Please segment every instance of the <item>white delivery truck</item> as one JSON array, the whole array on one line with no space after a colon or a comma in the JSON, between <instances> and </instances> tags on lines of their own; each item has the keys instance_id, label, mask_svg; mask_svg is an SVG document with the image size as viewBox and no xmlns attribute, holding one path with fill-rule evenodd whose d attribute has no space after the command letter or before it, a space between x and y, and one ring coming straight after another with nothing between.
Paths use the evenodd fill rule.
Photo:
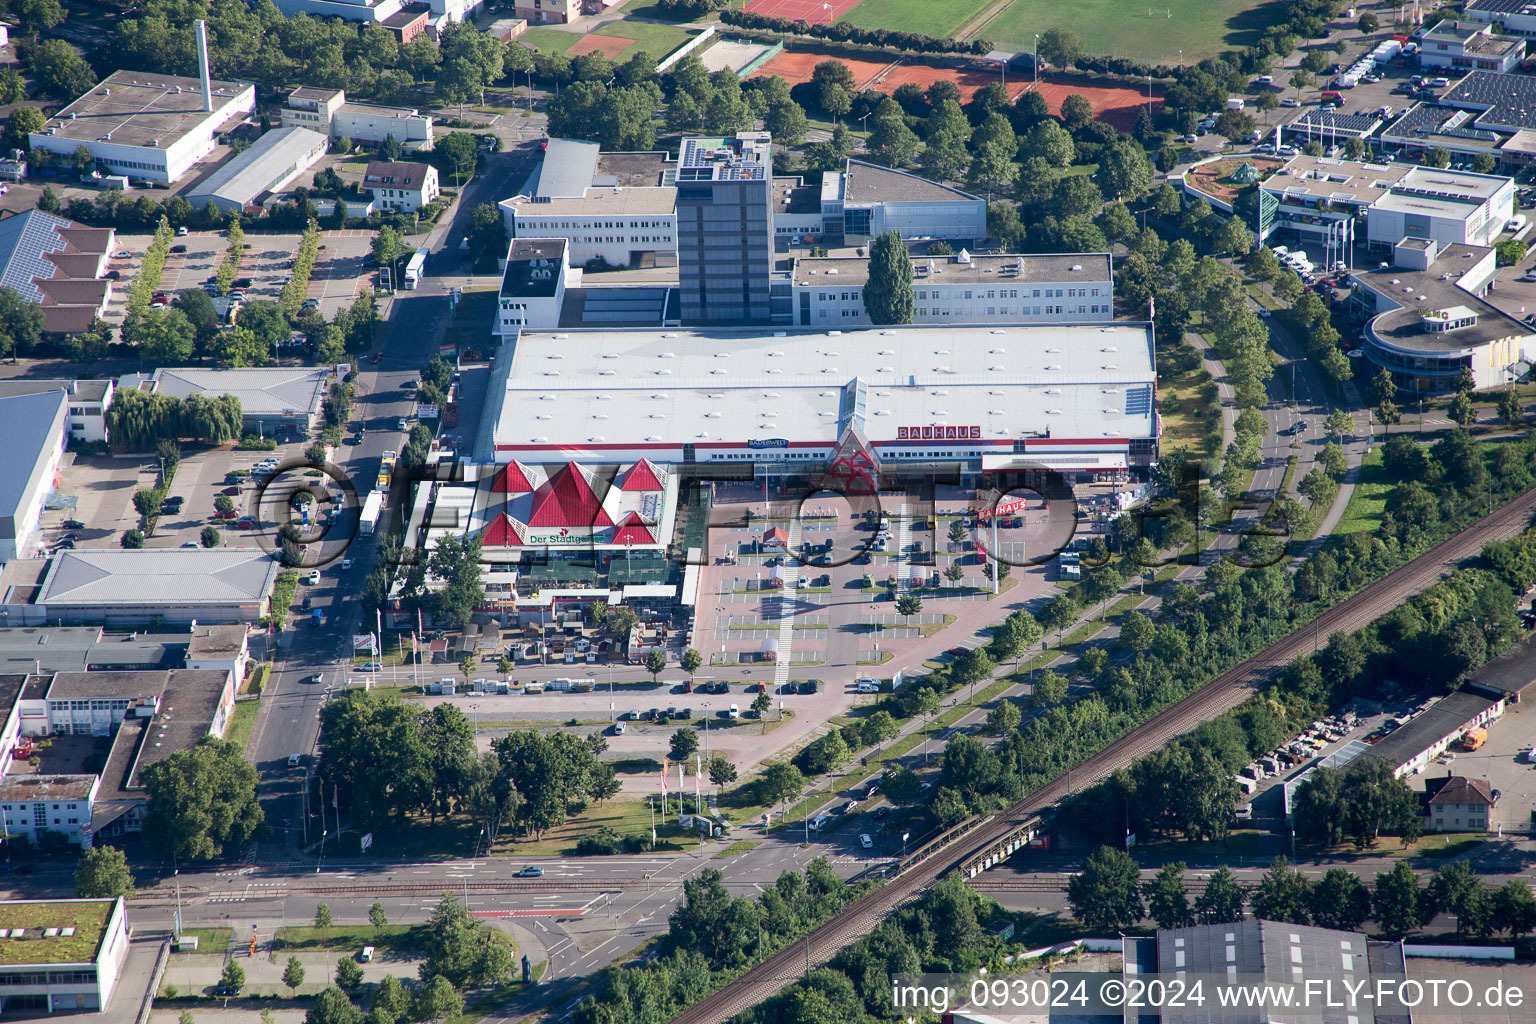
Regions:
<instances>
[{"instance_id":1,"label":"white delivery truck","mask_svg":"<svg viewBox=\"0 0 1536 1024\"><path fill-rule=\"evenodd\" d=\"M376 490L369 493L362 506L360 513L359 532L366 535L374 532L382 510L383 492Z\"/></svg>"}]
</instances>

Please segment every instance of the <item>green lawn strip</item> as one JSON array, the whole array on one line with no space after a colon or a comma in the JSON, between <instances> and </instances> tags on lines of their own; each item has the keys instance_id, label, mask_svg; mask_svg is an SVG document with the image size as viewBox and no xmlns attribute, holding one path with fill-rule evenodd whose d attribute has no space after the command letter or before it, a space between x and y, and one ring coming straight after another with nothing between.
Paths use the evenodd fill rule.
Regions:
<instances>
[{"instance_id":1,"label":"green lawn strip","mask_svg":"<svg viewBox=\"0 0 1536 1024\"><path fill-rule=\"evenodd\" d=\"M247 689L248 693L259 696L264 690L269 679L272 667L271 662L263 662Z\"/></svg>"},{"instance_id":2,"label":"green lawn strip","mask_svg":"<svg viewBox=\"0 0 1536 1024\"><path fill-rule=\"evenodd\" d=\"M1159 388L1159 408L1162 415L1164 443L1172 447L1185 446L1198 456L1216 454L1207 450L1206 442L1208 431L1205 425L1206 418L1213 413L1219 422L1220 408L1207 402L1201 393L1213 382L1210 373L1201 365L1187 372L1160 377ZM1178 408L1167 411L1168 395L1175 395Z\"/></svg>"},{"instance_id":3,"label":"green lawn strip","mask_svg":"<svg viewBox=\"0 0 1536 1024\"><path fill-rule=\"evenodd\" d=\"M286 624L287 616L290 610L299 584L300 576L296 570L284 570L278 574L270 599L270 610L266 622L275 623L280 627Z\"/></svg>"},{"instance_id":4,"label":"green lawn strip","mask_svg":"<svg viewBox=\"0 0 1536 1024\"><path fill-rule=\"evenodd\" d=\"M1470 834L1439 834L1423 837L1415 847L1401 848L1400 842L1395 855L1403 857L1417 856L1434 859L1446 859L1460 856L1487 841L1487 834L1468 833Z\"/></svg>"},{"instance_id":5,"label":"green lawn strip","mask_svg":"<svg viewBox=\"0 0 1536 1024\"><path fill-rule=\"evenodd\" d=\"M761 845L761 841L755 840L738 840L713 855L712 859L727 859L750 851Z\"/></svg>"},{"instance_id":6,"label":"green lawn strip","mask_svg":"<svg viewBox=\"0 0 1536 1024\"><path fill-rule=\"evenodd\" d=\"M228 950L234 934L232 927L213 927L211 928L184 928L180 933L183 938L193 937L198 940L197 954L225 954Z\"/></svg>"},{"instance_id":7,"label":"green lawn strip","mask_svg":"<svg viewBox=\"0 0 1536 1024\"><path fill-rule=\"evenodd\" d=\"M518 44L533 48L542 53L564 52L582 38L582 34L535 26L527 28L518 38Z\"/></svg>"},{"instance_id":8,"label":"green lawn strip","mask_svg":"<svg viewBox=\"0 0 1536 1024\"><path fill-rule=\"evenodd\" d=\"M316 951L357 951L370 944L378 949L400 953L416 952L423 949L426 937L424 928L420 926L394 924L376 928L370 925L341 925L323 928L311 926L289 926L278 930L273 945L274 950L293 952Z\"/></svg>"},{"instance_id":9,"label":"green lawn strip","mask_svg":"<svg viewBox=\"0 0 1536 1024\"><path fill-rule=\"evenodd\" d=\"M1299 455L1293 453L1288 458L1286 467L1277 494L1281 496L1290 496L1299 464Z\"/></svg>"},{"instance_id":10,"label":"green lawn strip","mask_svg":"<svg viewBox=\"0 0 1536 1024\"><path fill-rule=\"evenodd\" d=\"M564 823L548 831L538 839L501 840L494 846L493 854L514 860L522 858L538 858L575 855L577 840L606 826L621 837L649 836L652 822L651 808L644 800L632 799L610 800L599 807L588 807L582 814L569 817ZM697 846L697 833L690 829L686 830L657 813L655 817L657 835L656 852L677 852ZM670 784L676 784L674 774Z\"/></svg>"},{"instance_id":11,"label":"green lawn strip","mask_svg":"<svg viewBox=\"0 0 1536 1024\"><path fill-rule=\"evenodd\" d=\"M260 706L259 699L254 698L238 699L226 730L225 739L238 745L241 750L245 749L249 741Z\"/></svg>"},{"instance_id":12,"label":"green lawn strip","mask_svg":"<svg viewBox=\"0 0 1536 1024\"><path fill-rule=\"evenodd\" d=\"M1254 282L1245 284L1245 289L1248 293L1261 307L1272 311L1285 308L1283 304L1267 293L1261 284Z\"/></svg>"},{"instance_id":13,"label":"green lawn strip","mask_svg":"<svg viewBox=\"0 0 1536 1024\"><path fill-rule=\"evenodd\" d=\"M1375 532L1379 530L1387 501L1393 486L1382 464L1382 446L1374 446L1360 464L1355 485L1343 514L1331 533L1335 535L1346 535L1364 531Z\"/></svg>"},{"instance_id":14,"label":"green lawn strip","mask_svg":"<svg viewBox=\"0 0 1536 1024\"><path fill-rule=\"evenodd\" d=\"M943 623L923 623L918 626L920 634L923 638L929 638L956 621L956 615L945 613ZM1004 579L1004 584L1008 581Z\"/></svg>"}]
</instances>

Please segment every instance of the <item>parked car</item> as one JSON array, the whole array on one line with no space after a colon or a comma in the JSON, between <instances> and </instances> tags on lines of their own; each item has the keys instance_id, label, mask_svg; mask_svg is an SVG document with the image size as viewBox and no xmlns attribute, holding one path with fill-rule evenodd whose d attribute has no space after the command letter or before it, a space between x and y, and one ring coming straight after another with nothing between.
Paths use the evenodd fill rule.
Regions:
<instances>
[{"instance_id":1,"label":"parked car","mask_svg":"<svg viewBox=\"0 0 1536 1024\"><path fill-rule=\"evenodd\" d=\"M861 847L867 849L871 848L873 845L872 837L867 833L860 834L859 839Z\"/></svg>"},{"instance_id":2,"label":"parked car","mask_svg":"<svg viewBox=\"0 0 1536 1024\"><path fill-rule=\"evenodd\" d=\"M74 530L85 529L85 523L75 519L67 519L61 524L64 528Z\"/></svg>"},{"instance_id":3,"label":"parked car","mask_svg":"<svg viewBox=\"0 0 1536 1024\"><path fill-rule=\"evenodd\" d=\"M187 245L183 244L172 245L169 251L174 254L177 253L186 253L188 249Z\"/></svg>"}]
</instances>

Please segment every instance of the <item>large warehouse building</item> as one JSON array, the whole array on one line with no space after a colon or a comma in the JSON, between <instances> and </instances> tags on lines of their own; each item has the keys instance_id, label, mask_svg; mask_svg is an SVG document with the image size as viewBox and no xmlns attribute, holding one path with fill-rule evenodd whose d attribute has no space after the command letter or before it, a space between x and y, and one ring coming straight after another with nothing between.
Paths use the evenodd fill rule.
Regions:
<instances>
[{"instance_id":1,"label":"large warehouse building","mask_svg":"<svg viewBox=\"0 0 1536 1024\"><path fill-rule=\"evenodd\" d=\"M29 135L30 147L52 153L66 164L82 146L92 153L100 167L136 181L175 182L214 150L221 126L242 119L255 109L255 86L248 83L209 81L209 101L206 105L200 79L147 72L117 71L46 122L42 129Z\"/></svg>"},{"instance_id":2,"label":"large warehouse building","mask_svg":"<svg viewBox=\"0 0 1536 1024\"><path fill-rule=\"evenodd\" d=\"M1158 432L1151 328L1147 324L1118 323L1094 326L916 327L814 332L743 330L524 333L515 346L503 346L493 368L489 410L475 455L488 461L685 464L747 462L810 472L829 461L851 431L879 462L961 461L972 473L1034 464L1087 477L1115 477L1154 462Z\"/></svg>"},{"instance_id":3,"label":"large warehouse building","mask_svg":"<svg viewBox=\"0 0 1536 1024\"><path fill-rule=\"evenodd\" d=\"M62 390L0 398L0 435L6 439L0 454L0 563L27 556L35 546L42 511L56 483L68 434L68 397Z\"/></svg>"},{"instance_id":4,"label":"large warehouse building","mask_svg":"<svg viewBox=\"0 0 1536 1024\"><path fill-rule=\"evenodd\" d=\"M222 212L241 211L259 202L262 196L279 191L324 156L330 146L327 136L303 127L284 127L267 132L248 148L222 165L187 194L186 198L199 210L211 201Z\"/></svg>"},{"instance_id":5,"label":"large warehouse building","mask_svg":"<svg viewBox=\"0 0 1536 1024\"><path fill-rule=\"evenodd\" d=\"M154 621L169 624L253 623L265 615L280 563L259 547L214 549L90 549L60 550L53 558L17 559L7 563L0 577L0 620L9 625L98 624L113 626L141 626Z\"/></svg>"}]
</instances>

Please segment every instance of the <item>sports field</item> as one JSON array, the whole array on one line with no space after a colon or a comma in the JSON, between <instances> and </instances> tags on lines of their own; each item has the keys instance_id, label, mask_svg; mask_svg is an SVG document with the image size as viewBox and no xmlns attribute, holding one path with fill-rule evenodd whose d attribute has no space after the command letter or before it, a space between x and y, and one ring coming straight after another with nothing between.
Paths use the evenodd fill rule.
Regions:
<instances>
[{"instance_id":1,"label":"sports field","mask_svg":"<svg viewBox=\"0 0 1536 1024\"><path fill-rule=\"evenodd\" d=\"M577 43L587 37L585 33L564 31L549 27L530 27L516 41L540 52L555 52L568 53L572 56L596 50L608 51L612 55L616 52L621 63L629 52L644 50L659 60L689 39L694 34L680 27L627 20L619 20L602 26L589 35L613 38L617 43L589 41L580 49L573 49Z\"/></svg>"},{"instance_id":2,"label":"sports field","mask_svg":"<svg viewBox=\"0 0 1536 1024\"><path fill-rule=\"evenodd\" d=\"M1039 91L1046 100L1050 111L1059 116L1063 100L1069 95L1079 94L1089 101L1094 117L1125 131L1132 130L1142 105L1149 105L1154 116L1163 105L1162 90L1154 87L1150 99L1145 91L1122 86L1098 87L1075 81L1056 82L1043 77L1037 85L1029 83L1028 88Z\"/></svg>"},{"instance_id":3,"label":"sports field","mask_svg":"<svg viewBox=\"0 0 1536 1024\"><path fill-rule=\"evenodd\" d=\"M746 11L768 17L784 18L791 20L801 20L811 23L829 24L836 20L860 0L748 0L745 6Z\"/></svg>"},{"instance_id":4,"label":"sports field","mask_svg":"<svg viewBox=\"0 0 1536 1024\"><path fill-rule=\"evenodd\" d=\"M1031 52L1035 35L1051 28L1070 30L1082 40L1087 53L1127 57L1147 63L1176 60L1181 49L1185 63L1216 55L1227 49L1237 49L1254 42L1269 23L1260 0L1156 0L1155 6L1150 0L1015 0L974 34L993 43L999 49L1016 52ZM883 3L922 5L922 0L879 0ZM900 26L925 31L914 23ZM865 6L877 0L865 0Z\"/></svg>"},{"instance_id":5,"label":"sports field","mask_svg":"<svg viewBox=\"0 0 1536 1024\"><path fill-rule=\"evenodd\" d=\"M946 0L939 2L932 0L864 0L838 20L861 28L919 32L934 37L947 37L965 25L986 6L991 0Z\"/></svg>"}]
</instances>

